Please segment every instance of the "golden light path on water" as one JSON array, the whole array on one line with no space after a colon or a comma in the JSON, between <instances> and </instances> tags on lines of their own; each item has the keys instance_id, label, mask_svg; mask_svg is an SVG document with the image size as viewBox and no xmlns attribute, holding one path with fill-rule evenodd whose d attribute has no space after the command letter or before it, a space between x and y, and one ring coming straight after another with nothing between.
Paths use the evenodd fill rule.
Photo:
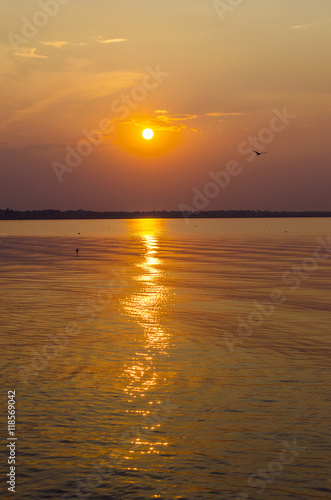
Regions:
<instances>
[{"instance_id":1,"label":"golden light path on water","mask_svg":"<svg viewBox=\"0 0 331 500\"><path fill-rule=\"evenodd\" d=\"M134 357L129 363L125 364L125 376L129 379L124 390L128 397L128 403L132 403L135 398L144 398L151 389L155 389L160 378L160 374L157 367L159 358L166 355L169 344L169 336L160 323L161 313L169 299L170 291L162 282L165 273L161 270L162 260L158 258L159 242L159 234L162 230L164 221L155 219L139 219L128 221L129 229L132 234L138 237L142 247L142 260L134 265L137 269L137 273L133 277L133 281L137 284L137 288L127 297L120 302L126 315L131 318L143 330L143 350L136 352ZM159 445L165 446L169 443L147 441L137 436L133 442L137 445L148 445L148 451L139 450L140 454L160 453L154 446ZM145 426L147 431L153 431L162 424L153 422ZM135 408L133 413L141 413L145 418L152 412L146 410L142 410ZM161 400L148 402L151 405L160 404ZM129 453L134 454L133 449Z\"/></svg>"}]
</instances>

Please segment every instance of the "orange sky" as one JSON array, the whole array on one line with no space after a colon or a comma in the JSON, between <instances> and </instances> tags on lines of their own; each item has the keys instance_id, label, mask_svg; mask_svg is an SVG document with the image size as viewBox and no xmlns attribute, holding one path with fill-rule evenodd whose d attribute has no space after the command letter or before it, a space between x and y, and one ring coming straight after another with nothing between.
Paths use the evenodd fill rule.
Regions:
<instances>
[{"instance_id":1,"label":"orange sky","mask_svg":"<svg viewBox=\"0 0 331 500\"><path fill-rule=\"evenodd\" d=\"M22 0L0 3L1 42L0 195L0 208L25 209L156 210L177 210L182 206L211 209L331 210L329 189L331 178L329 145L330 139L330 50L331 5L329 0L244 0L233 8L230 0L140 0L111 1L107 0ZM154 129L154 138L147 142L141 135L144 128ZM250 148L269 152L254 159ZM237 168L229 173L231 162L236 162ZM224 180L215 186L215 178Z\"/></svg>"}]
</instances>

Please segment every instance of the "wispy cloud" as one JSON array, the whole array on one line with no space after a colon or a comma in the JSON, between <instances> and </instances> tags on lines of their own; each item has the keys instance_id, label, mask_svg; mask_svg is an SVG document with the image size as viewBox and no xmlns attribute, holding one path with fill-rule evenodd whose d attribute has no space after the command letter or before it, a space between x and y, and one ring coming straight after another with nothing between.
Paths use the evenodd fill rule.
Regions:
<instances>
[{"instance_id":1,"label":"wispy cloud","mask_svg":"<svg viewBox=\"0 0 331 500\"><path fill-rule=\"evenodd\" d=\"M74 43L76 42L70 42L62 40L49 40L51 41L46 41L40 42L41 44L57 48L60 48L64 46L84 46L91 45L91 42L88 43L84 42ZM93 37L94 42L100 43L103 44L118 43L125 42L128 40L123 38L122 39L118 38L110 39L104 39L100 36L96 36L98 37Z\"/></svg>"},{"instance_id":2,"label":"wispy cloud","mask_svg":"<svg viewBox=\"0 0 331 500\"><path fill-rule=\"evenodd\" d=\"M140 127L152 127L156 130L172 131L177 132L188 128L183 122L196 119L199 115L187 114L171 114L165 110L157 110L153 112L158 115L154 117L146 119L145 121L137 120L132 119L122 123L127 124L131 123Z\"/></svg>"},{"instance_id":3,"label":"wispy cloud","mask_svg":"<svg viewBox=\"0 0 331 500\"><path fill-rule=\"evenodd\" d=\"M297 25L291 26L291 29L296 30L301 30L310 28L314 28L323 26L331 23L331 18L326 18L324 19L310 24L304 25Z\"/></svg>"},{"instance_id":4,"label":"wispy cloud","mask_svg":"<svg viewBox=\"0 0 331 500\"><path fill-rule=\"evenodd\" d=\"M55 48L60 48L63 46L69 45L74 46L84 46L88 44L84 42L79 43L75 43L64 41L60 41L54 40L56 41L47 41L41 42L43 45L57 47Z\"/></svg>"},{"instance_id":5,"label":"wispy cloud","mask_svg":"<svg viewBox=\"0 0 331 500\"><path fill-rule=\"evenodd\" d=\"M206 116L216 117L229 116L239 116L244 114L245 113L237 112L212 112L210 113L206 113Z\"/></svg>"},{"instance_id":6,"label":"wispy cloud","mask_svg":"<svg viewBox=\"0 0 331 500\"><path fill-rule=\"evenodd\" d=\"M41 43L48 46L52 46L58 48L59 48L65 45L68 45L69 43L65 41L46 41Z\"/></svg>"},{"instance_id":7,"label":"wispy cloud","mask_svg":"<svg viewBox=\"0 0 331 500\"><path fill-rule=\"evenodd\" d=\"M15 123L20 122L29 122L33 116L38 115L40 120L44 119L49 120L48 110L56 106L58 110L68 110L68 99L71 99L72 107L80 107L85 106L90 101L100 98L104 98L115 95L118 91L126 89L138 84L145 74L132 72L118 71L88 74L84 74L77 78L76 71L66 73L65 77L61 74L52 74L51 78L45 80L49 85L39 85L38 88L30 90L29 99L27 97L27 90L22 89L27 100L26 104L24 100L21 106L11 110L11 113L0 122L0 130L6 130ZM34 99L35 94L39 97Z\"/></svg>"},{"instance_id":8,"label":"wispy cloud","mask_svg":"<svg viewBox=\"0 0 331 500\"><path fill-rule=\"evenodd\" d=\"M16 57L17 56L32 58L42 58L44 59L49 57L43 55L37 54L36 53L37 48L19 47L15 53Z\"/></svg>"},{"instance_id":9,"label":"wispy cloud","mask_svg":"<svg viewBox=\"0 0 331 500\"><path fill-rule=\"evenodd\" d=\"M167 114L165 113L161 115L156 117L155 120L164 122L169 123L171 123L183 121L190 120L194 119L198 117L198 115L188 114Z\"/></svg>"},{"instance_id":10,"label":"wispy cloud","mask_svg":"<svg viewBox=\"0 0 331 500\"><path fill-rule=\"evenodd\" d=\"M201 114L179 113L171 113L165 109L158 109L154 111L155 116L143 122L139 120L135 123L138 126L152 127L156 130L174 131L178 131L186 129L194 133L202 133L202 129L200 127L192 128L185 122L189 121L195 121L198 125L202 119L205 123L206 117L215 118L230 116L238 116L243 115L246 113L236 112L213 112Z\"/></svg>"},{"instance_id":11,"label":"wispy cloud","mask_svg":"<svg viewBox=\"0 0 331 500\"><path fill-rule=\"evenodd\" d=\"M312 25L294 25L296 26L292 26L291 29L296 30L302 29L306 29Z\"/></svg>"},{"instance_id":12,"label":"wispy cloud","mask_svg":"<svg viewBox=\"0 0 331 500\"><path fill-rule=\"evenodd\" d=\"M198 124L202 124L206 125L206 120L212 121L211 118L217 118L231 116L240 116L246 114L241 112L213 112L201 114L179 113L171 113L165 109L158 109L153 112L156 116L149 118L142 122L141 120L131 120L131 122L140 127L144 126L147 127L152 127L156 130L172 131L177 132L182 130L186 130L195 133L202 133L202 129ZM193 127L185 123L193 120L194 124ZM125 123L130 123L130 120Z\"/></svg>"},{"instance_id":13,"label":"wispy cloud","mask_svg":"<svg viewBox=\"0 0 331 500\"><path fill-rule=\"evenodd\" d=\"M118 43L125 42L128 40L126 39L121 39L117 38L111 39L102 39L101 35L94 38L99 43L105 44L114 43Z\"/></svg>"},{"instance_id":14,"label":"wispy cloud","mask_svg":"<svg viewBox=\"0 0 331 500\"><path fill-rule=\"evenodd\" d=\"M198 115L188 114L160 114L151 120L155 127L160 130L177 131L187 129L187 126L183 122L190 120L194 120L194 119L198 118Z\"/></svg>"}]
</instances>

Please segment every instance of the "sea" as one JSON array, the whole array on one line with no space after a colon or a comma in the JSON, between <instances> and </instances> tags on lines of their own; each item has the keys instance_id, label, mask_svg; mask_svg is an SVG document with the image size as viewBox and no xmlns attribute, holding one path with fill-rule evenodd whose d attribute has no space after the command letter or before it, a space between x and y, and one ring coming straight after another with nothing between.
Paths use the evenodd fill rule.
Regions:
<instances>
[{"instance_id":1,"label":"sea","mask_svg":"<svg viewBox=\"0 0 331 500\"><path fill-rule=\"evenodd\" d=\"M179 219L0 221L0 310L2 437L0 454L1 480L0 499L63 500L86 499L107 500L183 499L192 500L252 500L331 499L331 399L330 384L331 332L331 223L329 218L207 219ZM9 415L15 415L15 429L6 429ZM7 489L15 482L15 493Z\"/></svg>"}]
</instances>

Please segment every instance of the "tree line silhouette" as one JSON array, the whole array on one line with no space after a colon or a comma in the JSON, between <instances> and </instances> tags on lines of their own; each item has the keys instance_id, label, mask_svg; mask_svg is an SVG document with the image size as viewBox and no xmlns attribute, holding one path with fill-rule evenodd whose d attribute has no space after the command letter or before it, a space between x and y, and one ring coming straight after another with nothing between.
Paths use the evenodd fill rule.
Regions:
<instances>
[{"instance_id":1,"label":"tree line silhouette","mask_svg":"<svg viewBox=\"0 0 331 500\"><path fill-rule=\"evenodd\" d=\"M107 211L101 212L82 210L71 210L63 211L50 209L46 210L18 211L7 208L6 210L0 210L0 220L34 220L79 219L121 219L144 218L270 218L293 217L331 217L331 212L321 211L285 211L223 210L186 212L176 211Z\"/></svg>"}]
</instances>

